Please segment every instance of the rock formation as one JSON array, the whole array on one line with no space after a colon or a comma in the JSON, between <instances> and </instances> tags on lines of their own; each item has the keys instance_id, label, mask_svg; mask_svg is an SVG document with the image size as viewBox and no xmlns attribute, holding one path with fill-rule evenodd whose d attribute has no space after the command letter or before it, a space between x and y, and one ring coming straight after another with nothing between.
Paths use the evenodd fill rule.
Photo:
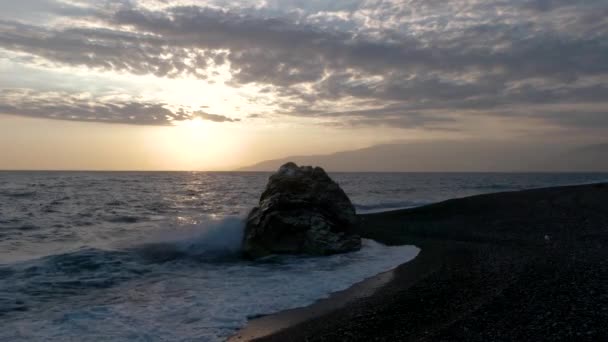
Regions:
<instances>
[{"instance_id":1,"label":"rock formation","mask_svg":"<svg viewBox=\"0 0 608 342\"><path fill-rule=\"evenodd\" d=\"M243 250L246 257L255 258L273 254L301 254L326 255L354 251L361 248L361 238L352 232L357 220L354 207L345 193L325 172L322 168L306 166L300 167L293 163L287 163L269 178L267 186L260 199L259 206L254 208L248 216L244 235Z\"/></svg>"}]
</instances>

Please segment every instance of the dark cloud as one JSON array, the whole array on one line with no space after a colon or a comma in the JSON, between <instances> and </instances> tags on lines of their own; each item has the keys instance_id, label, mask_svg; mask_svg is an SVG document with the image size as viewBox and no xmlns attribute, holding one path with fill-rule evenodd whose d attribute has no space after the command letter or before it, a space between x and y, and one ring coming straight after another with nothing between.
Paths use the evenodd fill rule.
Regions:
<instances>
[{"instance_id":1,"label":"dark cloud","mask_svg":"<svg viewBox=\"0 0 608 342\"><path fill-rule=\"evenodd\" d=\"M239 120L230 118L220 115L210 114L200 111L188 111L182 108L175 110L168 109L166 104L146 101L113 99L98 100L84 94L56 93L49 92L41 93L30 90L16 89L2 89L0 93L0 114L5 114L39 118L76 121L113 123L139 125L171 125L176 122L196 118L217 122L234 122Z\"/></svg>"},{"instance_id":2,"label":"dark cloud","mask_svg":"<svg viewBox=\"0 0 608 342\"><path fill-rule=\"evenodd\" d=\"M381 123L401 127L416 127L452 121L450 110L474 112L508 117L506 107L528 107L530 113L536 113L545 104L607 104L608 55L608 4L604 1L592 0L579 4L564 0L495 1L431 0L413 0L406 2L388 1L371 8L364 2L354 1L337 6L293 2L300 12L277 16L277 9L235 9L226 11L195 6L176 6L154 11L119 1L95 9L78 7L63 11L71 18L92 17L101 27L68 26L64 28L26 24L8 20L0 21L0 46L7 50L30 54L51 62L97 69L169 77L194 76L204 80L215 66L229 66L232 76L229 84L236 86L254 83L264 87L264 93L273 94L282 114L309 116L341 117L354 123ZM344 103L363 103L374 110L339 112L331 107ZM567 120L552 120L563 125L575 125L577 116L587 123L584 113ZM337 24L334 16L338 10L348 14ZM551 113L536 116L551 121ZM209 114L208 120L222 120Z\"/></svg>"},{"instance_id":3,"label":"dark cloud","mask_svg":"<svg viewBox=\"0 0 608 342\"><path fill-rule=\"evenodd\" d=\"M323 77L325 71L351 70L374 75L390 75L394 71L405 72L496 70L516 76L562 77L569 74L582 75L608 71L608 65L602 63L608 54L604 36L595 38L570 37L552 32L539 32L533 21L514 24L499 23L494 24L482 23L474 27L454 28L449 37L434 37L434 41L422 41L409 34L384 33L384 37L368 37L360 34L317 30L309 25L289 23L280 19L260 18L197 7L174 7L162 12L155 12L137 8L124 8L113 13L108 29L75 28L60 30L26 25L6 21L0 24L0 41L5 48L30 53L63 63L167 76L190 74L204 77L198 69L205 69L210 62L221 64L227 59L233 66L236 82L246 83L253 82L281 85L317 81ZM134 28L134 32L117 29L118 25ZM217 50L229 50L229 55L215 55ZM505 44L511 45L503 50L496 48Z\"/></svg>"},{"instance_id":4,"label":"dark cloud","mask_svg":"<svg viewBox=\"0 0 608 342\"><path fill-rule=\"evenodd\" d=\"M582 75L608 71L608 65L602 63L608 54L608 47L605 43L605 36L593 38L570 37L553 32L535 32L540 29L535 22L523 22L516 25L504 23L482 23L477 26L451 29L450 35L435 37L430 41L423 41L408 33L383 32L381 37L372 37L361 34L318 30L307 25L289 23L279 19L264 19L195 7L175 7L163 13L132 9L118 11L113 18L113 23L132 27L138 31L162 36L174 44L205 49L227 49L231 52L228 58L234 68L236 83L258 82L284 86L304 82L318 81L328 72L351 70L370 75L390 75L395 72L402 73L473 71L497 71L517 77L540 76L558 78L570 75ZM508 48L496 49L507 44Z\"/></svg>"},{"instance_id":5,"label":"dark cloud","mask_svg":"<svg viewBox=\"0 0 608 342\"><path fill-rule=\"evenodd\" d=\"M205 78L204 70L207 66L207 61L216 56L193 52L187 48L176 48L168 46L164 39L156 37L147 37L135 33L105 29L98 29L76 28L59 31L10 21L0 21L0 44L4 49L23 52L41 57L50 61L73 66L80 66L111 71L122 71L138 75L151 74L162 77L173 77L185 74L191 74L201 78Z\"/></svg>"},{"instance_id":6,"label":"dark cloud","mask_svg":"<svg viewBox=\"0 0 608 342\"><path fill-rule=\"evenodd\" d=\"M207 113L202 111L196 111L198 112L194 112L194 116L202 119L205 120L216 122L237 122L241 120L239 119L233 119L222 115L212 114Z\"/></svg>"},{"instance_id":7,"label":"dark cloud","mask_svg":"<svg viewBox=\"0 0 608 342\"><path fill-rule=\"evenodd\" d=\"M566 8L582 6L585 7L590 7L595 9L605 3L601 0L586 0L582 2L574 2L570 0L536 0L532 1L523 1L520 6L522 8L540 12L547 12L559 9Z\"/></svg>"}]
</instances>

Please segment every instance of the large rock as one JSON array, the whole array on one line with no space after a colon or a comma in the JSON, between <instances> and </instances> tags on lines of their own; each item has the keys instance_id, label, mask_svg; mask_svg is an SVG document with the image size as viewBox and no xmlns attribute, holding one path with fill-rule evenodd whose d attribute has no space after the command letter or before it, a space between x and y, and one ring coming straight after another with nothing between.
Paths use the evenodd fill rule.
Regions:
<instances>
[{"instance_id":1,"label":"large rock","mask_svg":"<svg viewBox=\"0 0 608 342\"><path fill-rule=\"evenodd\" d=\"M300 167L293 163L287 163L271 176L265 190L261 196L259 206L253 209L247 219L243 245L243 250L246 256L255 258L277 253L282 254L302 254L325 255L354 251L361 248L361 238L353 232L357 219L354 207L345 193L325 172L322 168L306 166Z\"/></svg>"}]
</instances>

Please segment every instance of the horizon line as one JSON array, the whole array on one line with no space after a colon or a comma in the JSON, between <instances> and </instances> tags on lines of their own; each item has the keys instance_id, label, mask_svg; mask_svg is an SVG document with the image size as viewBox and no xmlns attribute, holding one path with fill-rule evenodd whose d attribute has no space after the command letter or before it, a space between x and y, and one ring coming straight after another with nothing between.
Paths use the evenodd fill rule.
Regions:
<instances>
[{"instance_id":1,"label":"horizon line","mask_svg":"<svg viewBox=\"0 0 608 342\"><path fill-rule=\"evenodd\" d=\"M276 170L242 170L238 169L234 170L136 170L132 169L116 170L92 169L0 169L0 172L80 172L103 173L184 173L270 173L278 171ZM497 171L385 171L361 170L345 171L341 170L335 171L324 170L329 173L409 173L413 174L428 173L436 174L441 173L453 174L462 173L511 174L518 173L604 173L608 174L608 170L559 170L539 170L525 171L521 170Z\"/></svg>"}]
</instances>

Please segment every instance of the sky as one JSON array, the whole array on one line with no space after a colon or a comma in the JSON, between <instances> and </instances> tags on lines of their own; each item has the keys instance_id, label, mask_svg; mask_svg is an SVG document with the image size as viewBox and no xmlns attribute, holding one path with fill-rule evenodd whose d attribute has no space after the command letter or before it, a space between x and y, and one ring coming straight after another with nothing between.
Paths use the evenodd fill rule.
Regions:
<instances>
[{"instance_id":1,"label":"sky","mask_svg":"<svg viewBox=\"0 0 608 342\"><path fill-rule=\"evenodd\" d=\"M525 142L531 145L595 144L608 142L608 2L604 0L348 0L340 1L266 0L236 1L214 0L28 0L12 1L0 0L0 169L173 170L229 170L262 161L291 155L324 154L394 142L455 141L488 141L506 145Z\"/></svg>"}]
</instances>

